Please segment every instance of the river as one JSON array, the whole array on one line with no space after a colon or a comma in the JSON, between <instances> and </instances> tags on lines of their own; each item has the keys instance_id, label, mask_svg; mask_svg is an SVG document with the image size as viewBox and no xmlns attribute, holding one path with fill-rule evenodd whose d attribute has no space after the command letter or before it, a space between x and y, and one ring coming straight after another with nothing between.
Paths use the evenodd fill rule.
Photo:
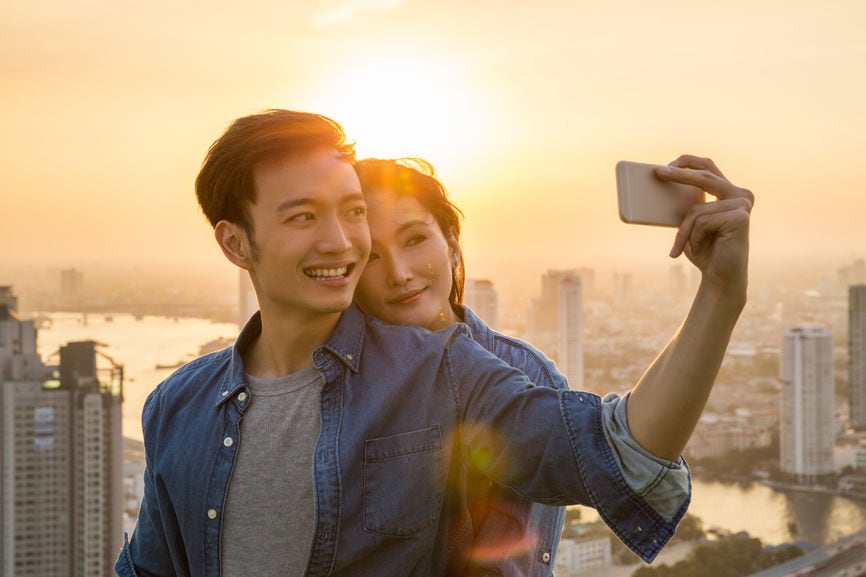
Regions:
<instances>
[{"instance_id":1,"label":"river","mask_svg":"<svg viewBox=\"0 0 866 577\"><path fill-rule=\"evenodd\" d=\"M159 365L171 366L197 358L201 346L219 338L233 339L238 333L238 325L229 323L215 323L204 319L151 316L135 317L128 314L111 314L51 313L40 317L45 320L37 335L37 350L45 363L58 363L59 359L55 354L61 345L71 341L92 340L102 344L99 349L124 367L123 435L136 440L142 440L141 409L149 392L172 372L172 368L158 368Z\"/></svg>"},{"instance_id":2,"label":"river","mask_svg":"<svg viewBox=\"0 0 866 577\"><path fill-rule=\"evenodd\" d=\"M716 527L735 532L744 531L768 544L777 544L798 540L819 544L827 544L866 526L866 501L855 500L840 496L792 491L779 491L757 483L744 486L702 481L696 478L693 482L693 495L690 512L702 519L705 529Z\"/></svg>"},{"instance_id":3,"label":"river","mask_svg":"<svg viewBox=\"0 0 866 577\"><path fill-rule=\"evenodd\" d=\"M54 313L44 316L48 320L38 334L38 350L44 361L57 361L49 358L61 345L74 340L93 340L103 344L101 350L125 367L123 419L124 436L141 440L140 412L146 396L157 384L171 373L171 369L160 369L156 365L172 365L196 358L202 345L219 338L234 338L239 330L236 324L216 323L201 319L148 316L137 318L127 314L105 314L84 316L79 313ZM818 544L825 544L866 526L866 503L839 496L807 493L777 491L760 484L743 486L711 482L696 478L693 482L693 496L690 512L703 520L705 529L718 528L733 532L745 531L768 544L777 544L798 539Z\"/></svg>"}]
</instances>

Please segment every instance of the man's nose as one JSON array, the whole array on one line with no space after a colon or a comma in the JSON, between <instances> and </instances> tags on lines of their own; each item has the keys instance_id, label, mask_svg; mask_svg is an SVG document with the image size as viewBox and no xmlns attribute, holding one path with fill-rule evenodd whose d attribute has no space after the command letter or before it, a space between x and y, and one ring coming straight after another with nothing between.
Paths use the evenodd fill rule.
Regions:
<instances>
[{"instance_id":1,"label":"man's nose","mask_svg":"<svg viewBox=\"0 0 866 577\"><path fill-rule=\"evenodd\" d=\"M352 243L343 225L338 218L329 218L324 220L320 230L318 246L319 250L324 253L341 253L347 251L352 247Z\"/></svg>"}]
</instances>

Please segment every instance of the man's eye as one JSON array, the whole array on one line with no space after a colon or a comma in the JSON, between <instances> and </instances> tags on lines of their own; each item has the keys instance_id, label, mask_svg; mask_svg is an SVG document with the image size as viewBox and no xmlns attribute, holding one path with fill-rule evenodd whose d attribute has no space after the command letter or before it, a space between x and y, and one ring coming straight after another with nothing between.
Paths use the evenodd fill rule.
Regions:
<instances>
[{"instance_id":1,"label":"man's eye","mask_svg":"<svg viewBox=\"0 0 866 577\"><path fill-rule=\"evenodd\" d=\"M299 213L291 216L286 220L291 222L308 221L314 220L315 217L312 213L306 212L304 213Z\"/></svg>"},{"instance_id":2,"label":"man's eye","mask_svg":"<svg viewBox=\"0 0 866 577\"><path fill-rule=\"evenodd\" d=\"M372 252L371 252L368 259L368 262L372 262L380 259L381 258L379 254Z\"/></svg>"},{"instance_id":3,"label":"man's eye","mask_svg":"<svg viewBox=\"0 0 866 577\"><path fill-rule=\"evenodd\" d=\"M362 216L366 214L366 207L362 206L361 206L353 208L348 212L352 216Z\"/></svg>"}]
</instances>

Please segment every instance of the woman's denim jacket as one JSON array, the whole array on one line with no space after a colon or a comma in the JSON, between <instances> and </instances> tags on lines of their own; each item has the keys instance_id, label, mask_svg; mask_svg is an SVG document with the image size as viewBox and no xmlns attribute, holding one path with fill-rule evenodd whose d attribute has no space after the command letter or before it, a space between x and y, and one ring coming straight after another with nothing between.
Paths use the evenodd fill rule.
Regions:
<instances>
[{"instance_id":1,"label":"woman's denim jacket","mask_svg":"<svg viewBox=\"0 0 866 577\"><path fill-rule=\"evenodd\" d=\"M527 377L473 341L463 323L435 333L414 327L389 325L364 315L353 306L344 312L331 338L314 352L313 361L325 379L321 397L321 430L314 454L315 529L305 575L361 576L368 575L432 576L446 574L450 548L458 539L469 511L466 470L474 470L527 499L551 505L582 504L594 507L619 538L645 560L651 560L669 539L688 505L688 493L673 517L663 517L642 497L628 487L604 432L601 399L591 394L533 385ZM241 354L261 333L258 314L247 324L233 347L195 360L179 369L150 394L142 414L146 454L145 491L134 535L123 547L115 568L119 575L219 577L221 517L235 456L241 443L237 430L249 400ZM273 506L291 507L291 494Z\"/></svg>"}]
</instances>

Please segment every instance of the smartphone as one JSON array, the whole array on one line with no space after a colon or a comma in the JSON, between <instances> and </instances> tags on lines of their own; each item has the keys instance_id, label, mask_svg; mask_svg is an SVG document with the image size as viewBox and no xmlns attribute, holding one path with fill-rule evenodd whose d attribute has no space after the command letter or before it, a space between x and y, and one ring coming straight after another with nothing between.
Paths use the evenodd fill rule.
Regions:
<instances>
[{"instance_id":1,"label":"smartphone","mask_svg":"<svg viewBox=\"0 0 866 577\"><path fill-rule=\"evenodd\" d=\"M616 176L620 219L627 223L674 227L678 227L691 206L704 201L704 192L693 186L664 181L657 177L655 171L662 165L625 161L619 161L616 165Z\"/></svg>"}]
</instances>

